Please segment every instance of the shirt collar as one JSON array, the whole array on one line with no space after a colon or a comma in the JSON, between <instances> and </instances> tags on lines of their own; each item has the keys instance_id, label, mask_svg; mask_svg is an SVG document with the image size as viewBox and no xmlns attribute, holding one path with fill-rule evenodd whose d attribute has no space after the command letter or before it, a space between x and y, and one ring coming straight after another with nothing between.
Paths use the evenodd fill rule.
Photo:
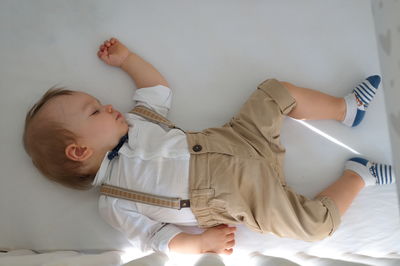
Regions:
<instances>
[{"instance_id":1,"label":"shirt collar","mask_svg":"<svg viewBox=\"0 0 400 266\"><path fill-rule=\"evenodd\" d=\"M94 180L92 183L93 186L99 186L105 182L107 169L109 165L111 162L108 158L108 152L104 157L100 166L99 170L98 170Z\"/></svg>"},{"instance_id":2,"label":"shirt collar","mask_svg":"<svg viewBox=\"0 0 400 266\"><path fill-rule=\"evenodd\" d=\"M93 186L98 186L104 183L106 178L106 173L109 165L115 157L119 156L119 150L128 139L128 134L125 134L120 140L117 146L111 151L106 153L105 157L103 158L102 162L93 182L92 183Z\"/></svg>"}]
</instances>

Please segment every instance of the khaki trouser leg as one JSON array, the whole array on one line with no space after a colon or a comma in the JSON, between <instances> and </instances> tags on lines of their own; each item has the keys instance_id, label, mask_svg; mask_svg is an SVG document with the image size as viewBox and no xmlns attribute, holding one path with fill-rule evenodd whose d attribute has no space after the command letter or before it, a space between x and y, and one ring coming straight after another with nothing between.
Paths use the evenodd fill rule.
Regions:
<instances>
[{"instance_id":1,"label":"khaki trouser leg","mask_svg":"<svg viewBox=\"0 0 400 266\"><path fill-rule=\"evenodd\" d=\"M285 149L280 143L280 129L283 117L295 106L295 101L281 84L275 80L269 80L262 83L231 121L220 128L212 128L196 133L187 132L187 138L191 151L190 176L191 207L201 227L209 227L224 223L233 225L243 223L251 229L263 233L271 232L279 236L312 241L321 239L333 233L336 229L340 222L340 216L334 202L328 198L316 199L309 199L296 193L286 185L283 172L283 160Z\"/></svg>"}]
</instances>

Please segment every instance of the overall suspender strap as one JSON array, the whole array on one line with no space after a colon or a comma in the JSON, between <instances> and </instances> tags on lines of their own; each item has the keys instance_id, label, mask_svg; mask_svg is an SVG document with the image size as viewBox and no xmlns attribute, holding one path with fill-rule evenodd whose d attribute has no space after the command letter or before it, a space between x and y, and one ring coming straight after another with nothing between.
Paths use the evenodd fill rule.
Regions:
<instances>
[{"instance_id":1,"label":"overall suspender strap","mask_svg":"<svg viewBox=\"0 0 400 266\"><path fill-rule=\"evenodd\" d=\"M174 125L176 124L174 124L163 116L146 107L142 106L136 106L130 113L136 114L145 118L150 121L155 123L159 123L165 125L170 128L179 128Z\"/></svg>"},{"instance_id":2,"label":"overall suspender strap","mask_svg":"<svg viewBox=\"0 0 400 266\"><path fill-rule=\"evenodd\" d=\"M190 207L190 199L182 200L181 198L177 198L167 197L140 192L119 187L106 184L101 185L100 193L104 195L109 196L120 198L146 204L180 210L181 208L185 208ZM167 126L170 128L175 128L180 129L174 125L174 124L164 117L148 108L141 106L137 106L129 113L133 113L141 116L155 123L159 123Z\"/></svg>"},{"instance_id":3,"label":"overall suspender strap","mask_svg":"<svg viewBox=\"0 0 400 266\"><path fill-rule=\"evenodd\" d=\"M100 189L101 194L105 195L124 199L146 204L180 210L181 208L190 207L190 200L183 200L180 198L175 198L159 196L131 190L106 184L103 184Z\"/></svg>"}]
</instances>

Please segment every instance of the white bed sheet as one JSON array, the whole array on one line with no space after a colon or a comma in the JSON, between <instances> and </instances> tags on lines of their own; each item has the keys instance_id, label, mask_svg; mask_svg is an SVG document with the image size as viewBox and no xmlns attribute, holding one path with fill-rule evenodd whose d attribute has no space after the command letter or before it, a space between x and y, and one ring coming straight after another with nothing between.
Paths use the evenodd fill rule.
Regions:
<instances>
[{"instance_id":1,"label":"white bed sheet","mask_svg":"<svg viewBox=\"0 0 400 266\"><path fill-rule=\"evenodd\" d=\"M109 251L98 254L83 254L76 251L58 251L38 254L31 250L14 250L7 253L0 253L0 266L118 266L122 265L121 252L117 251Z\"/></svg>"},{"instance_id":2,"label":"white bed sheet","mask_svg":"<svg viewBox=\"0 0 400 266\"><path fill-rule=\"evenodd\" d=\"M92 93L104 102L108 101L121 110L129 110L132 103L125 100L131 97L134 87L130 78L120 71L102 64L96 57L96 50L101 41L112 36L118 37L133 50L155 65L167 78L175 93L170 118L185 129L196 130L220 125L229 119L261 81L273 77L316 89L337 96L345 96L363 77L380 72L376 41L370 3L362 0L318 1L208 1L87 1L79 2L43 0L34 2L5 0L0 2L0 32L3 41L0 53L1 93L0 116L2 121L0 163L2 171L0 190L0 248L10 249L23 248L38 250L104 250L129 248L129 243L124 237L102 221L97 211L97 191L83 192L70 190L47 181L33 168L21 145L23 120L27 110L45 90L55 84ZM355 155L355 151L371 159L392 163L383 96L385 89L381 89L370 107L365 120L359 127L351 129L332 121L316 121L307 123L349 147L345 148L292 119L285 120L282 136L287 149L286 172L288 183L301 193L312 197L340 176L345 160ZM260 251L267 254L276 255L305 251L309 254L332 256L345 252L380 256L393 252L400 253L400 227L395 187L369 188L363 191L343 218L342 225L332 238L313 244L256 234L240 227L237 236L237 252Z\"/></svg>"}]
</instances>

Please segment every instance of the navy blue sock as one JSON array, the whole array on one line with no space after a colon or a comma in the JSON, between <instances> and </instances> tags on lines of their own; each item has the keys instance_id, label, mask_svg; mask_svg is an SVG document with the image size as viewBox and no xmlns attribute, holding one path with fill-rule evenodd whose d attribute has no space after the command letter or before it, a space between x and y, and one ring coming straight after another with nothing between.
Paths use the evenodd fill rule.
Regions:
<instances>
[{"instance_id":1,"label":"navy blue sock","mask_svg":"<svg viewBox=\"0 0 400 266\"><path fill-rule=\"evenodd\" d=\"M379 75L375 75L367 78L362 82L348 95L344 98L346 102L346 114L345 119L341 122L350 127L354 127L360 124L364 117L367 109L370 103L373 99L379 86L381 79Z\"/></svg>"}]
</instances>

